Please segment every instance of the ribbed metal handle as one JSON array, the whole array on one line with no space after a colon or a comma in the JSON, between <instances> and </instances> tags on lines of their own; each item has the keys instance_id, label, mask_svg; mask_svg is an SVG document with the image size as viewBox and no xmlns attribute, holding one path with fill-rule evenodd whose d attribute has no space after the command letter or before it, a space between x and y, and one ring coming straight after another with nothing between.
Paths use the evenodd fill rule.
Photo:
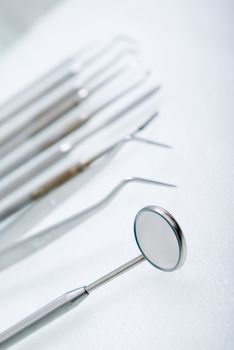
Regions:
<instances>
[{"instance_id":1,"label":"ribbed metal handle","mask_svg":"<svg viewBox=\"0 0 234 350\"><path fill-rule=\"evenodd\" d=\"M58 187L66 182L72 178L85 170L87 166L86 165L81 163L77 163L61 173L50 180L45 184L39 187L39 188L32 192L31 197L33 201L38 199L42 197L54 189Z\"/></svg>"},{"instance_id":2,"label":"ribbed metal handle","mask_svg":"<svg viewBox=\"0 0 234 350\"><path fill-rule=\"evenodd\" d=\"M67 181L85 170L90 164L88 161L84 163L77 163L64 171L55 176L51 179L46 182L42 185L41 185L29 194L28 193L24 193L17 198L13 203L11 202L5 206L0 209L0 221L6 218L27 205L49 193L49 192L63 184Z\"/></svg>"},{"instance_id":3,"label":"ribbed metal handle","mask_svg":"<svg viewBox=\"0 0 234 350\"><path fill-rule=\"evenodd\" d=\"M12 180L8 180L7 178L1 182L0 186L0 197L3 198L8 195L15 190L19 188L29 180L30 180L42 172L47 169L55 163L64 158L70 151L72 146L68 143L63 143L58 148L54 148L47 152L45 156L41 156L34 161L36 162L31 163L29 167L28 167L25 172L24 168L20 169L16 174Z\"/></svg>"},{"instance_id":4,"label":"ribbed metal handle","mask_svg":"<svg viewBox=\"0 0 234 350\"><path fill-rule=\"evenodd\" d=\"M6 176L10 172L14 170L21 165L50 147L74 131L78 129L89 120L89 115L80 114L75 116L74 120L69 121L66 123L64 122L57 130L53 130L53 133L43 133L45 134L34 137L26 142L8 155L7 158L3 159L1 163L0 174L0 178ZM1 150L0 153L1 156Z\"/></svg>"}]
</instances>

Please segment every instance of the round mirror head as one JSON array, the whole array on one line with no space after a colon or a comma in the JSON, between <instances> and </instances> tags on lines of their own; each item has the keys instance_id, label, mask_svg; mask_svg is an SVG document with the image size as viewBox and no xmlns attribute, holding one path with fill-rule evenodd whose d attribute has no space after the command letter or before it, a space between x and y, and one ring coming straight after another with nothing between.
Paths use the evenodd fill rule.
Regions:
<instances>
[{"instance_id":1,"label":"round mirror head","mask_svg":"<svg viewBox=\"0 0 234 350\"><path fill-rule=\"evenodd\" d=\"M154 206L149 206L140 210L135 217L134 228L135 239L140 250L146 259L154 266L164 271L173 271L177 269L182 265L185 258L185 243L182 231L174 218L169 212L162 208Z\"/></svg>"}]
</instances>

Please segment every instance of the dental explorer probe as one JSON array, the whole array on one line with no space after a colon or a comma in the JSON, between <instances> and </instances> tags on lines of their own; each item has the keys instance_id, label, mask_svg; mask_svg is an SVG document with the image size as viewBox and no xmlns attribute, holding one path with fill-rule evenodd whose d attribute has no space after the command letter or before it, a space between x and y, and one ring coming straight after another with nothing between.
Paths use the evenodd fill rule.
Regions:
<instances>
[{"instance_id":1,"label":"dental explorer probe","mask_svg":"<svg viewBox=\"0 0 234 350\"><path fill-rule=\"evenodd\" d=\"M37 80L33 82L22 91L18 93L9 99L2 105L0 107L0 125L13 118L15 114L30 106L33 103L61 84L75 76L95 62L96 62L106 54L121 43L125 42L132 45L134 43L130 38L122 36L118 36L101 48L95 48L95 43L93 53L87 57L82 58L91 47L87 47L82 48L75 54L61 62L54 68L50 70Z\"/></svg>"},{"instance_id":2,"label":"dental explorer probe","mask_svg":"<svg viewBox=\"0 0 234 350\"><path fill-rule=\"evenodd\" d=\"M117 94L101 104L96 108L89 112L80 112L76 110L71 111L60 123L56 129L54 125L49 127L28 140L21 145L4 159L4 157L1 162L0 175L0 179L7 175L12 171L17 169L20 166L32 158L44 151L70 134L77 130L92 119L98 114L116 102L130 93L136 88L144 83L148 78L150 74L149 72L145 72L142 78L141 78L121 91ZM0 185L0 198L15 188L9 188L9 182L6 183L2 192L1 187L4 185ZM118 71L113 73L114 75L108 77L109 81L118 77L121 72ZM16 183L19 187L20 181ZM4 183L4 179L2 184Z\"/></svg>"},{"instance_id":3,"label":"dental explorer probe","mask_svg":"<svg viewBox=\"0 0 234 350\"><path fill-rule=\"evenodd\" d=\"M78 305L85 299L95 290L136 266L145 261L147 261L156 268L165 272L171 272L177 270L183 265L186 255L186 247L184 235L179 225L174 217L166 210L160 207L151 205L143 208L137 213L134 222L134 235L136 242L141 254L123 265L93 282L85 286L71 290L54 300L17 323L0 334L0 343L5 349L26 337L55 319L61 316Z\"/></svg>"},{"instance_id":4,"label":"dental explorer probe","mask_svg":"<svg viewBox=\"0 0 234 350\"><path fill-rule=\"evenodd\" d=\"M162 186L174 188L177 186L164 182L146 178L133 176L134 177L128 177L122 180L116 185L112 189L106 196L92 205L81 211L76 212L62 220L56 222L55 224L48 226L40 231L36 231L33 235L27 238L20 240L12 245L3 250L0 250L0 271L4 270L32 255L62 237L76 226L81 224L104 208L127 186L132 183Z\"/></svg>"},{"instance_id":5,"label":"dental explorer probe","mask_svg":"<svg viewBox=\"0 0 234 350\"><path fill-rule=\"evenodd\" d=\"M79 161L70 166L65 170L63 170L56 175L51 178L43 184L38 186L28 194L27 192L20 195L14 202L7 205L0 209L0 221L6 218L20 209L29 204L43 197L53 190L57 188L65 183L69 180L78 175L82 173L90 167L94 163L100 159L104 156L113 151L117 151L124 145L128 142L133 141L144 143L155 146L159 146L168 147L168 146L163 144L140 137L136 136L138 132L143 130L157 115L157 112L133 132L124 137L110 146L83 161Z\"/></svg>"},{"instance_id":6,"label":"dental explorer probe","mask_svg":"<svg viewBox=\"0 0 234 350\"><path fill-rule=\"evenodd\" d=\"M90 131L86 132L83 136L75 140L66 140L51 147L43 153L43 157L41 156L37 157L32 163L28 164L26 171L24 168L18 169L18 172L12 180L13 181L4 181L0 187L0 193L2 197L8 195L10 191L27 182L27 180L37 175L55 163L66 157L82 142L87 141L91 137L100 131L114 123L131 111L135 109L146 100L158 92L160 86L156 86L143 93L122 109L105 121ZM91 118L87 115L82 118L84 123Z\"/></svg>"},{"instance_id":7,"label":"dental explorer probe","mask_svg":"<svg viewBox=\"0 0 234 350\"><path fill-rule=\"evenodd\" d=\"M125 49L118 53L101 67L95 71L81 82L80 78L75 77L71 81L67 81L56 89L34 104L17 115L17 118L14 119L14 123L7 123L10 125L4 125L4 132L0 136L0 146L2 147L14 138L19 137L20 144L24 139L24 130L27 124L33 123L37 120L43 119L41 129L60 117L71 109L80 104L83 100L88 98L95 90L89 91L89 84L99 77L103 75L105 71L113 67L113 65L117 63L126 55L136 55L136 51L132 49ZM25 137L28 137L27 132Z\"/></svg>"}]
</instances>

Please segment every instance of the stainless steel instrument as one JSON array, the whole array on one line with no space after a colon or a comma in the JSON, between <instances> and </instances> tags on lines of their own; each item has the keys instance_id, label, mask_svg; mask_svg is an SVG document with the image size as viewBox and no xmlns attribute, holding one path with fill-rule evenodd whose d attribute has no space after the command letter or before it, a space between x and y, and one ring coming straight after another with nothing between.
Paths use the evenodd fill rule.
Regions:
<instances>
[{"instance_id":1,"label":"stainless steel instrument","mask_svg":"<svg viewBox=\"0 0 234 350\"><path fill-rule=\"evenodd\" d=\"M94 44L87 46L80 50L72 56L68 58L46 73L40 78L31 84L22 91L11 98L2 105L0 107L0 125L14 117L15 115L31 105L36 101L43 97L61 84L62 84L78 74L84 69L88 67L95 62L96 62L108 52L119 44L125 42L131 44L133 43L132 39L124 36L120 36L115 38L103 47L100 48L99 45Z\"/></svg>"},{"instance_id":2,"label":"stainless steel instrument","mask_svg":"<svg viewBox=\"0 0 234 350\"><path fill-rule=\"evenodd\" d=\"M133 100L132 102L102 123L76 140L68 139L57 144L50 148L44 153L43 157L39 157L35 159L33 163L28 166L26 172L23 168L18 170L18 174L14 177L12 181L3 181L0 185L0 194L2 198L7 195L13 190L25 183L31 178L33 178L53 164L68 156L80 143L86 141L94 135L100 131L110 126L121 118L125 116L131 111L135 109L140 105L158 92L160 86L155 86L142 94ZM81 119L83 124L91 119L93 115L84 115ZM1 213L0 216L1 219Z\"/></svg>"},{"instance_id":3,"label":"stainless steel instrument","mask_svg":"<svg viewBox=\"0 0 234 350\"><path fill-rule=\"evenodd\" d=\"M157 113L155 113L145 122L132 133L124 137L110 146L83 161L79 161L74 164L66 169L60 172L56 175L44 183L45 184L40 185L29 193L22 194L17 200L4 207L0 209L0 221L6 218L25 206L43 197L53 190L60 186L69 180L85 171L93 164L107 154L113 151L119 150L122 146L128 142L132 141L141 142L149 144L156 146L164 147L168 148L169 146L164 144L153 141L137 136L138 132L143 130L157 115ZM62 151L66 152L66 148Z\"/></svg>"},{"instance_id":4,"label":"stainless steel instrument","mask_svg":"<svg viewBox=\"0 0 234 350\"><path fill-rule=\"evenodd\" d=\"M49 126L43 133L41 132L28 140L11 152L11 154L1 160L0 178L8 175L11 171L15 170L20 166L42 152L63 139L86 124L97 115L113 104L133 91L147 80L149 76L149 72L146 72L143 77L137 80L126 87L107 100L101 103L100 105L89 112L80 112L76 110L70 112L68 118L63 118L63 122L55 130L54 126ZM3 198L8 193L21 184L20 180L18 181L14 181L13 185L4 179L0 185L0 197ZM115 71L104 80L102 86L116 78L122 73L124 72L124 66L123 69Z\"/></svg>"},{"instance_id":5,"label":"stainless steel instrument","mask_svg":"<svg viewBox=\"0 0 234 350\"><path fill-rule=\"evenodd\" d=\"M79 77L75 77L71 80L65 82L51 92L45 95L44 98L36 102L15 116L14 122L11 121L1 126L3 132L0 135L0 155L2 156L8 153L17 146L24 142L27 138L31 137L39 132L69 111L71 110L100 89L104 84L108 83L109 79L95 83L102 76L110 69L112 70L115 65L119 63L124 56L135 54L134 49L125 49L118 53L107 62L98 68L82 81ZM121 66L120 72L123 68ZM112 75L110 79L112 81Z\"/></svg>"},{"instance_id":6,"label":"stainless steel instrument","mask_svg":"<svg viewBox=\"0 0 234 350\"><path fill-rule=\"evenodd\" d=\"M126 178L121 181L103 198L94 204L83 210L77 212L63 220L58 220L55 224L51 225L40 231L36 232L28 238L22 239L14 243L3 250L0 249L0 271L1 271L25 259L62 237L68 232L78 225L87 220L94 215L107 206L123 188L133 183L162 186L173 188L175 185L168 183L151 179L133 176ZM1 240L0 245L1 247Z\"/></svg>"},{"instance_id":7,"label":"stainless steel instrument","mask_svg":"<svg viewBox=\"0 0 234 350\"><path fill-rule=\"evenodd\" d=\"M177 270L181 267L185 259L186 253L185 241L183 233L175 218L165 209L155 206L149 206L140 210L137 214L134 221L134 234L136 242L141 254L109 273L89 284L85 286L69 291L51 302L0 334L0 342L2 349L5 349L37 330L39 328L47 324L75 307L90 295L93 291L133 268L146 260L152 265L161 271L170 272Z\"/></svg>"}]
</instances>

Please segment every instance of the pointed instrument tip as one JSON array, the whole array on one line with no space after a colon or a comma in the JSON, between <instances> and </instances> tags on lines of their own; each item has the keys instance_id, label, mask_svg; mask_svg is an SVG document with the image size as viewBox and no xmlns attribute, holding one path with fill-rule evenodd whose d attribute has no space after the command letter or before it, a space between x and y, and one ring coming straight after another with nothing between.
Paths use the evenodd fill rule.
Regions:
<instances>
[{"instance_id":1,"label":"pointed instrument tip","mask_svg":"<svg viewBox=\"0 0 234 350\"><path fill-rule=\"evenodd\" d=\"M177 185L161 181L159 181L154 179L144 178L146 177L131 176L133 177L128 177L124 180L126 183L133 182L141 182L141 183L157 185L164 186L174 188L178 187L177 186Z\"/></svg>"},{"instance_id":2,"label":"pointed instrument tip","mask_svg":"<svg viewBox=\"0 0 234 350\"><path fill-rule=\"evenodd\" d=\"M160 114L157 111L155 112L148 118L146 119L148 120L144 121L144 123L140 125L136 132L138 132L144 130L156 117Z\"/></svg>"},{"instance_id":3,"label":"pointed instrument tip","mask_svg":"<svg viewBox=\"0 0 234 350\"><path fill-rule=\"evenodd\" d=\"M152 183L154 183L158 185L164 186L172 188L177 188L177 185L165 182L160 181L152 180Z\"/></svg>"}]
</instances>

